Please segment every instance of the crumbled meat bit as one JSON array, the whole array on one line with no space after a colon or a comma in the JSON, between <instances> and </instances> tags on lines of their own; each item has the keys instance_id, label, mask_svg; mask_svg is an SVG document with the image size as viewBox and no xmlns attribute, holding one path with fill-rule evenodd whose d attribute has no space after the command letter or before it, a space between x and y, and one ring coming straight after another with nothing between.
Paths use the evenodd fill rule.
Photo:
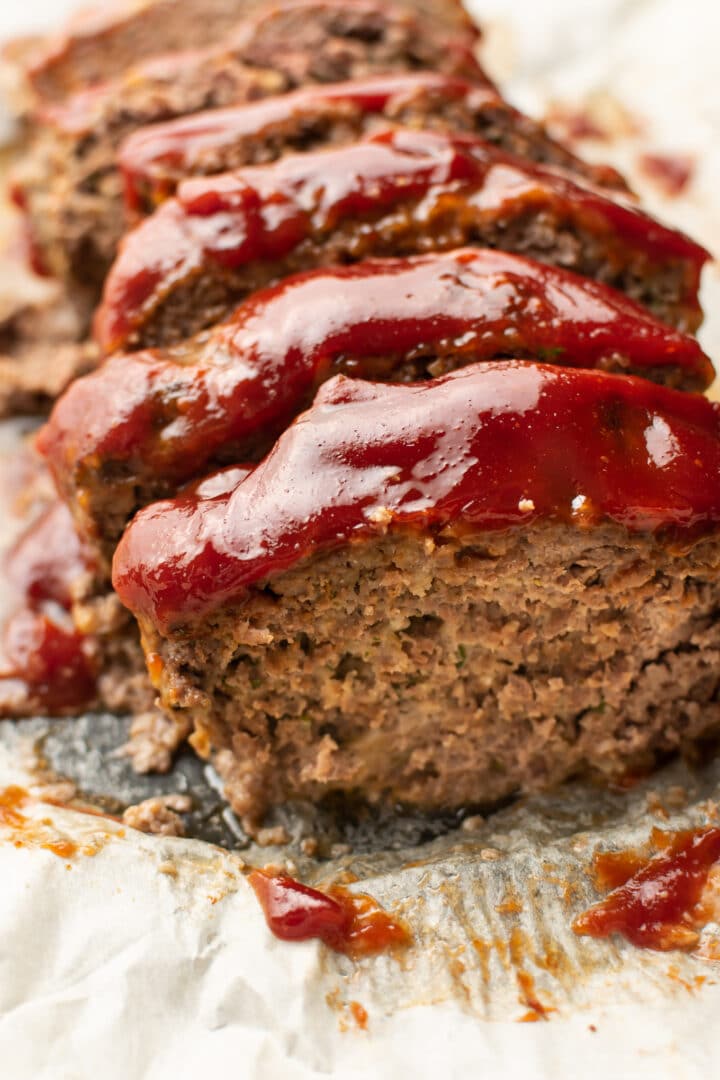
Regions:
<instances>
[{"instance_id":1,"label":"crumbled meat bit","mask_svg":"<svg viewBox=\"0 0 720 1080\"><path fill-rule=\"evenodd\" d=\"M139 774L158 773L166 773L171 769L175 753L188 735L188 725L185 718L167 716L155 710L142 713L134 718L131 728L129 741L120 752L131 759L134 770Z\"/></svg>"},{"instance_id":2,"label":"crumbled meat bit","mask_svg":"<svg viewBox=\"0 0 720 1080\"><path fill-rule=\"evenodd\" d=\"M78 789L74 782L67 780L48 780L32 786L31 792L34 797L41 801L59 805L65 805L71 803L78 795Z\"/></svg>"},{"instance_id":3,"label":"crumbled meat bit","mask_svg":"<svg viewBox=\"0 0 720 1080\"><path fill-rule=\"evenodd\" d=\"M123 815L124 824L139 831L157 835L181 837L185 835L184 823L179 815L190 811L192 804L189 795L171 794L152 798L126 809Z\"/></svg>"},{"instance_id":4,"label":"crumbled meat bit","mask_svg":"<svg viewBox=\"0 0 720 1080\"><path fill-rule=\"evenodd\" d=\"M343 857L351 854L353 850L352 845L347 843L336 843L332 845L330 854L333 859Z\"/></svg>"},{"instance_id":5,"label":"crumbled meat bit","mask_svg":"<svg viewBox=\"0 0 720 1080\"><path fill-rule=\"evenodd\" d=\"M283 825L260 829L256 838L259 845L265 847L276 846L280 846L288 843L290 838L288 833Z\"/></svg>"}]
</instances>

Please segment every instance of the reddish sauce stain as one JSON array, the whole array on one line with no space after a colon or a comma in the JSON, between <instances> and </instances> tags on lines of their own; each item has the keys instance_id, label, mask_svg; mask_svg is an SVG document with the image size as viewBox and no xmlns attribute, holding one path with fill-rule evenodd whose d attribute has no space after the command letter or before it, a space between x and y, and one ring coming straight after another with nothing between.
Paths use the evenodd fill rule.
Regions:
<instances>
[{"instance_id":1,"label":"reddish sauce stain","mask_svg":"<svg viewBox=\"0 0 720 1080\"><path fill-rule=\"evenodd\" d=\"M31 800L29 793L20 786L12 785L0 791L0 825L13 828L18 828L25 824L27 818L20 812Z\"/></svg>"},{"instance_id":2,"label":"reddish sauce stain","mask_svg":"<svg viewBox=\"0 0 720 1080\"><path fill-rule=\"evenodd\" d=\"M284 875L271 876L261 871L252 871L249 880L263 909L268 926L274 935L285 941L303 941L316 938L335 951L357 958L409 945L410 936L405 927L380 908L370 896L353 893L341 886L333 886L326 892L320 892Z\"/></svg>"},{"instance_id":3,"label":"reddish sauce stain","mask_svg":"<svg viewBox=\"0 0 720 1080\"><path fill-rule=\"evenodd\" d=\"M310 271L257 294L240 306L228 322L182 347L114 356L91 375L72 383L37 440L62 489L76 495L79 478L94 475L97 461L128 462L157 481L177 484L201 473L211 461L236 460L265 451L294 416L309 405L318 386L339 371L366 379L408 381L422 371L423 358L460 366L495 357L530 357L572 367L627 367L653 375L662 369L666 376L703 390L714 379L713 367L695 339L673 330L616 291L564 271L502 252L470 250L414 258L369 261L358 266Z\"/></svg>"},{"instance_id":4,"label":"reddish sauce stain","mask_svg":"<svg viewBox=\"0 0 720 1080\"><path fill-rule=\"evenodd\" d=\"M520 993L521 1003L528 1007L528 1011L520 1018L520 1022L529 1023L548 1020L550 1015L558 1010L553 1007L544 1005L538 998L533 977L527 971L517 970L516 976Z\"/></svg>"},{"instance_id":5,"label":"reddish sauce stain","mask_svg":"<svg viewBox=\"0 0 720 1080\"><path fill-rule=\"evenodd\" d=\"M694 947L698 940L694 910L699 902L711 868L720 857L720 828L711 828L656 835L665 845L665 850L651 858L643 858L636 852L599 854L595 859L595 871L598 882L613 888L609 895L575 920L573 928L577 934L603 938L617 932L636 946L658 950Z\"/></svg>"},{"instance_id":6,"label":"reddish sauce stain","mask_svg":"<svg viewBox=\"0 0 720 1080\"><path fill-rule=\"evenodd\" d=\"M352 1016L358 1028L363 1031L367 1030L368 1020L368 1015L366 1009L359 1003L355 1001L350 1001L349 1008Z\"/></svg>"},{"instance_id":7,"label":"reddish sauce stain","mask_svg":"<svg viewBox=\"0 0 720 1080\"><path fill-rule=\"evenodd\" d=\"M695 168L695 160L691 155L681 154L644 154L639 159L639 166L642 172L651 180L669 197L676 197L682 194L691 182Z\"/></svg>"},{"instance_id":8,"label":"reddish sauce stain","mask_svg":"<svg viewBox=\"0 0 720 1080\"><path fill-rule=\"evenodd\" d=\"M313 406L280 437L271 454L229 492L204 497L200 490L145 508L134 518L116 550L112 579L123 603L138 616L160 628L184 624L241 598L249 587L291 567L314 552L395 529L470 531L507 528L553 519L585 528L603 520L686 544L717 528L720 518L720 410L703 396L680 393L642 380L511 361L472 366L432 382L407 386L362 382L336 377L320 388Z\"/></svg>"},{"instance_id":9,"label":"reddish sauce stain","mask_svg":"<svg viewBox=\"0 0 720 1080\"><path fill-rule=\"evenodd\" d=\"M96 693L96 671L87 640L75 630L70 615L72 583L87 567L69 512L58 500L48 508L17 542L5 560L4 575L6 586L17 598L17 607L3 628L2 657L0 664L0 713L25 714L38 710L51 714L61 714L84 707L92 702Z\"/></svg>"},{"instance_id":10,"label":"reddish sauce stain","mask_svg":"<svg viewBox=\"0 0 720 1080\"><path fill-rule=\"evenodd\" d=\"M49 851L60 858L68 859L78 854L91 857L97 854L107 840L112 836L121 837L125 835L124 829L113 833L99 831L89 842L82 844L55 835L51 827L53 822L48 818L40 819L26 816L22 811L32 805L45 804L64 808L66 804L50 798L37 798L21 787L14 785L0 790L0 827L8 831L7 839L17 848L38 848ZM120 819L88 806L73 804L72 808L75 812L116 821Z\"/></svg>"},{"instance_id":11,"label":"reddish sauce stain","mask_svg":"<svg viewBox=\"0 0 720 1080\"><path fill-rule=\"evenodd\" d=\"M177 194L128 235L109 274L95 323L96 340L107 353L120 349L140 333L156 311L183 284L209 273L227 280L257 260L269 266L296 253L299 270L320 262L317 244L351 226L354 239L344 242L349 262L384 253L389 245L401 255L428 248L457 247L458 235L493 236L493 224L546 214L601 237L604 246L612 236L612 261L619 268L637 264L678 269L683 278L683 305L689 326L699 321L698 284L708 253L679 232L661 226L631 206L578 185L562 174L513 156L476 137L404 129L377 134L348 147L316 153L290 155L273 164L243 168L214 177L190 179L180 184ZM385 228L381 224L384 215L391 215Z\"/></svg>"}]
</instances>

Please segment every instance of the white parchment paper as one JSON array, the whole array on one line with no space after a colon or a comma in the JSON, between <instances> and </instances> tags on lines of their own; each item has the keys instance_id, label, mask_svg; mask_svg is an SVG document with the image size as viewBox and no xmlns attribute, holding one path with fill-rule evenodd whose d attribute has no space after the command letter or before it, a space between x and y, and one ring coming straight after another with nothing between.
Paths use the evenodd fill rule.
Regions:
<instances>
[{"instance_id":1,"label":"white parchment paper","mask_svg":"<svg viewBox=\"0 0 720 1080\"><path fill-rule=\"evenodd\" d=\"M103 820L40 804L28 810L34 824L20 833L0 826L0 1077L4 1080L159 1080L167 1078L454 1077L700 1079L720 1075L716 1020L720 1006L720 965L699 956L640 952L626 945L575 938L571 918L596 897L587 873L593 849L644 841L653 825L670 828L713 821L720 792L720 764L692 774L679 764L625 795L576 788L507 809L472 831L462 831L414 851L346 858L333 866L301 868L321 881L349 868L367 891L406 920L416 939L408 954L353 963L314 944L285 945L269 935L238 856L197 842L150 838ZM608 141L582 144L583 152L621 165L656 214L691 231L714 251L720 251L720 91L717 84L720 9L710 0L545 0L477 0L471 7L488 26L487 62L517 103L540 116L553 104L580 109L599 99L634 120ZM645 152L694 154L697 164L691 185L680 199L667 199L637 168L638 155ZM69 3L29 1L0 9L0 36L58 21ZM705 283L705 347L720 358L720 278L712 267ZM16 756L0 752L0 789L12 782L29 783ZM79 845L80 852L63 859L43 845L65 838ZM529 987L546 1010L546 1018L527 1024ZM702 935L706 953L720 935L716 925ZM353 1002L367 1010L366 1030L354 1020Z\"/></svg>"}]
</instances>

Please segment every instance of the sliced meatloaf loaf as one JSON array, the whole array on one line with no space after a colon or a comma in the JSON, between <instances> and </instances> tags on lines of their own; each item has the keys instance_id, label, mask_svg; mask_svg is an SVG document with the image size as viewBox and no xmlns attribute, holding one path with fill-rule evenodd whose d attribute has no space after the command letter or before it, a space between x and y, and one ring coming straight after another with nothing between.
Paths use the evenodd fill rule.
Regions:
<instances>
[{"instance_id":1,"label":"sliced meatloaf loaf","mask_svg":"<svg viewBox=\"0 0 720 1080\"><path fill-rule=\"evenodd\" d=\"M381 255L403 255L453 248L468 243L514 251L580 272L621 289L669 323L693 330L701 320L697 286L708 253L681 234L662 226L634 208L579 185L566 176L508 154L473 136L397 129L336 150L288 156L271 165L249 167L215 177L187 180L176 194L126 237L106 282L95 324L97 341L106 353L131 346L173 343L220 320L246 294L294 271Z\"/></svg>"},{"instance_id":2,"label":"sliced meatloaf loaf","mask_svg":"<svg viewBox=\"0 0 720 1080\"><path fill-rule=\"evenodd\" d=\"M444 254L375 261L299 275L248 299L226 324L174 348L116 355L91 376L77 381L57 405L38 442L84 536L109 557L128 519L141 505L175 492L179 485L204 474L212 464L259 459L294 416L309 405L319 384L340 372L370 379L409 382L435 376L476 361L511 356L549 360L562 365L628 371L684 388L704 389L713 378L713 368L696 341L662 324L622 294L562 270L496 251L468 249Z\"/></svg>"},{"instance_id":3,"label":"sliced meatloaf loaf","mask_svg":"<svg viewBox=\"0 0 720 1080\"><path fill-rule=\"evenodd\" d=\"M511 361L477 365L421 385L379 385L338 376L319 390L314 406L287 430L268 457L242 480L221 474L190 492L139 512L115 552L113 581L118 594L140 621L149 670L168 712L192 719L197 751L219 750L230 802L253 829L269 806L293 797L318 800L331 793L432 810L487 804L516 792L543 789L581 771L615 775L720 729L720 410L700 395L689 395L626 376Z\"/></svg>"},{"instance_id":4,"label":"sliced meatloaf loaf","mask_svg":"<svg viewBox=\"0 0 720 1080\"><path fill-rule=\"evenodd\" d=\"M191 47L199 49L225 39L236 27L238 20L256 12L289 5L267 0L143 0L139 3L128 0L106 0L102 5L75 15L63 31L51 37L23 43L22 48L10 49L10 57L22 69L26 86L25 97L60 100L81 89L119 76L128 68L153 55L166 54ZM436 20L448 29L478 36L478 32L467 16L459 0L402 0L407 6Z\"/></svg>"},{"instance_id":5,"label":"sliced meatloaf loaf","mask_svg":"<svg viewBox=\"0 0 720 1080\"><path fill-rule=\"evenodd\" d=\"M60 105L43 108L34 116L36 136L17 173L14 185L16 199L25 212L36 249L52 273L90 283L102 281L126 225L122 209L122 186L115 157L124 136L144 124L217 106L244 102L308 83L341 80L370 73L405 72L428 67L488 83L462 37L459 41L437 26L429 26L406 8L379 4L374 0L301 0L240 23L232 39L205 51L175 53L132 70L116 81L83 92Z\"/></svg>"},{"instance_id":6,"label":"sliced meatloaf loaf","mask_svg":"<svg viewBox=\"0 0 720 1080\"><path fill-rule=\"evenodd\" d=\"M307 89L227 109L211 110L142 128L127 139L118 154L128 212L146 214L175 192L179 182L191 176L211 175L247 165L273 160L288 151L313 149L321 144L347 143L389 122L410 126L472 132L516 155L564 167L600 186L627 190L624 181L613 168L585 163L548 135L543 126L518 112L500 97L494 89L456 77L430 72L418 72L407 75L384 76Z\"/></svg>"}]
</instances>

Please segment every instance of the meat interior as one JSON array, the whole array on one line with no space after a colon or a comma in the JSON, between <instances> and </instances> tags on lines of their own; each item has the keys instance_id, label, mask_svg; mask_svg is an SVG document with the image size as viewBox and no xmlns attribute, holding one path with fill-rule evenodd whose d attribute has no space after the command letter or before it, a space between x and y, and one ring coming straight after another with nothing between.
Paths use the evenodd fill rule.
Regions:
<instances>
[{"instance_id":1,"label":"meat interior","mask_svg":"<svg viewBox=\"0 0 720 1080\"><path fill-rule=\"evenodd\" d=\"M182 627L163 641L145 626L145 644L169 714L195 724L194 746L205 755L215 748L229 800L249 829L257 826L268 807L289 798L317 800L330 793L433 810L488 805L514 793L548 788L577 773L613 775L650 765L657 757L718 729L720 555L716 541L706 538L685 554L610 524L589 530L544 524L524 531L453 535L390 534L317 556L247 595L245 603L199 625Z\"/></svg>"}]
</instances>

